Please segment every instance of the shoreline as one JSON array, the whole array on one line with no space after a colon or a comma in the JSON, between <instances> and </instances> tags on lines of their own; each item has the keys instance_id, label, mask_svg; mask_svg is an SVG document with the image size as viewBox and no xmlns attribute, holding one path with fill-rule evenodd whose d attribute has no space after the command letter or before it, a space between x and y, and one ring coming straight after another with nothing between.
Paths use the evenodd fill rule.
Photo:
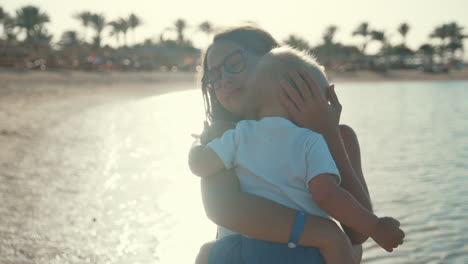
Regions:
<instances>
[{"instance_id":1,"label":"shoreline","mask_svg":"<svg viewBox=\"0 0 468 264\"><path fill-rule=\"evenodd\" d=\"M429 81L468 81L468 69L464 69L457 71L453 71L449 73L427 73L421 72L417 70L392 70L386 73L379 73L368 71L344 72L335 72L331 71L326 73L331 81L342 82L396 82Z\"/></svg>"},{"instance_id":2,"label":"shoreline","mask_svg":"<svg viewBox=\"0 0 468 264\"><path fill-rule=\"evenodd\" d=\"M74 87L116 87L133 85L146 86L165 84L187 83L191 82L194 83L194 88L199 88L198 80L200 74L195 72L91 72L69 71L18 71L0 70L0 96L3 90L10 88L19 89L16 87L29 86L32 84L35 86L55 86ZM379 73L368 71L342 72L328 71L327 74L331 82L395 82L418 81L468 81L468 68L457 71L453 71L449 73L425 73L415 70L393 70L386 73Z\"/></svg>"},{"instance_id":3,"label":"shoreline","mask_svg":"<svg viewBox=\"0 0 468 264\"><path fill-rule=\"evenodd\" d=\"M22 72L14 71L4 71L0 70L0 89L9 88L19 86L29 86L33 84L36 86L50 86L52 85L80 87L111 87L134 84L139 85L145 84L152 85L187 82L196 82L198 75L191 73L167 72L90 72L68 71L26 71Z\"/></svg>"}]
</instances>

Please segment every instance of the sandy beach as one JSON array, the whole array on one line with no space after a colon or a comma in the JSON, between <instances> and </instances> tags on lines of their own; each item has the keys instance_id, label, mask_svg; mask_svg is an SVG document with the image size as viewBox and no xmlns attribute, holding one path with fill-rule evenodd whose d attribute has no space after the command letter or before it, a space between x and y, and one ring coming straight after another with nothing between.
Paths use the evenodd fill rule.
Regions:
<instances>
[{"instance_id":1,"label":"sandy beach","mask_svg":"<svg viewBox=\"0 0 468 264\"><path fill-rule=\"evenodd\" d=\"M99 230L94 226L104 218L102 197L85 197L84 194L94 193L101 184L108 184L108 179L99 178L102 173L94 170L105 166L99 165L107 162L106 150L94 150L95 141L107 136L93 133L107 134L106 121L118 118L119 112L106 115L128 101L138 98L143 98L197 86L197 76L192 73L94 73L72 72L0 72L0 174L0 263L116 263L110 257L116 249L110 241L89 241L96 235L93 230ZM330 79L334 82L421 81L468 80L468 70L446 74L430 75L412 71L395 71L385 76L372 73L361 72L353 74L330 74ZM98 127L97 132L79 131L88 127ZM101 228L110 232L119 232L111 227ZM117 234L123 242L116 243L132 244ZM72 162L75 155L80 162ZM121 131L119 136L125 136L126 131ZM87 178L95 177L92 181Z\"/></svg>"}]
</instances>

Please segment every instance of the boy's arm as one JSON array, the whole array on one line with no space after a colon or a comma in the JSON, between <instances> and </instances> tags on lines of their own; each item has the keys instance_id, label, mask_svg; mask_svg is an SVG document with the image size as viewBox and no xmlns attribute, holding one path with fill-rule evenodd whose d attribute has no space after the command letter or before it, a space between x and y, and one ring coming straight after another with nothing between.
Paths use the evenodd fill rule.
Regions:
<instances>
[{"instance_id":1,"label":"boy's arm","mask_svg":"<svg viewBox=\"0 0 468 264\"><path fill-rule=\"evenodd\" d=\"M403 243L404 233L399 227L399 222L392 218L379 218L360 204L354 197L345 190L339 186L336 180L336 176L332 174L319 174L309 181L309 189L312 193L312 195L318 206L340 222L352 228L365 235L372 237L381 247L390 252L399 245Z\"/></svg>"},{"instance_id":2,"label":"boy's arm","mask_svg":"<svg viewBox=\"0 0 468 264\"><path fill-rule=\"evenodd\" d=\"M234 231L256 239L279 243L288 243L290 234L298 211L272 201L252 194L241 192L239 182L233 170L225 170L215 175L216 177L201 178L201 189L202 197L207 217L215 223L228 228ZM343 248L344 255L347 251L346 248L350 248L350 245L345 234L340 229L333 221L318 216L308 215L298 244L303 246L323 248Z\"/></svg>"},{"instance_id":3,"label":"boy's arm","mask_svg":"<svg viewBox=\"0 0 468 264\"><path fill-rule=\"evenodd\" d=\"M224 163L221 159L210 147L201 145L194 145L191 149L189 155L189 166L192 172L196 175L201 177L205 177L210 176L225 169Z\"/></svg>"},{"instance_id":4,"label":"boy's arm","mask_svg":"<svg viewBox=\"0 0 468 264\"><path fill-rule=\"evenodd\" d=\"M351 195L344 189L339 187L335 175L331 174L320 174L312 179L309 183L309 188L315 201L319 207L325 211L340 222L354 229L363 234L370 235L376 227L378 220L377 216L367 210Z\"/></svg>"},{"instance_id":5,"label":"boy's arm","mask_svg":"<svg viewBox=\"0 0 468 264\"><path fill-rule=\"evenodd\" d=\"M210 127L205 122L205 128L203 134L193 143L189 153L189 166L193 174L203 177L210 176L225 169L230 169L233 165L236 145L235 134L232 124L225 122L219 122L214 124Z\"/></svg>"}]
</instances>

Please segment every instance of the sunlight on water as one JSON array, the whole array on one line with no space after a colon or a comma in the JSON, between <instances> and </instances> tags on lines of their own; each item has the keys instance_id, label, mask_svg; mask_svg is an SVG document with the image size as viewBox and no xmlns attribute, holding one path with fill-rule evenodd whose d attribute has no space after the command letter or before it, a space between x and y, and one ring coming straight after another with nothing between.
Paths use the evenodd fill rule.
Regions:
<instances>
[{"instance_id":1,"label":"sunlight on water","mask_svg":"<svg viewBox=\"0 0 468 264\"><path fill-rule=\"evenodd\" d=\"M192 263L201 245L206 242L214 239L216 233L214 225L206 218L201 201L199 179L191 174L187 165L187 158L188 150L193 141L191 134L198 133L202 130L202 120L204 120L204 110L199 91L187 91L143 99L136 104L131 106L131 111L146 113L140 115L139 130L141 134L137 138L151 137L155 141L148 141L149 145L142 145L142 151L152 152L155 166L151 174L158 179L158 184L164 180L164 186L152 186L154 192L161 193L157 203L158 211L166 215L154 230L159 242L156 254L161 263ZM152 146L152 142L158 144Z\"/></svg>"}]
</instances>

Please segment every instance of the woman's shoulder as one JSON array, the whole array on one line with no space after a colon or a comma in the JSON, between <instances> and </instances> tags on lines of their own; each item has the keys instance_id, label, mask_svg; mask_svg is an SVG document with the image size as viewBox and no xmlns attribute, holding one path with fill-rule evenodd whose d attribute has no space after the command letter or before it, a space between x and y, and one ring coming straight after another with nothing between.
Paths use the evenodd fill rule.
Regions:
<instances>
[{"instance_id":1,"label":"woman's shoulder","mask_svg":"<svg viewBox=\"0 0 468 264\"><path fill-rule=\"evenodd\" d=\"M354 149L359 148L359 141L357 135L355 131L351 126L344 124L343 124L339 126L340 132L341 137L344 143L346 148L348 151L352 148Z\"/></svg>"},{"instance_id":2,"label":"woman's shoulder","mask_svg":"<svg viewBox=\"0 0 468 264\"><path fill-rule=\"evenodd\" d=\"M339 124L340 133L343 138L353 139L353 138L357 140L357 135L354 129L350 126L345 124L341 124L340 126Z\"/></svg>"}]
</instances>

